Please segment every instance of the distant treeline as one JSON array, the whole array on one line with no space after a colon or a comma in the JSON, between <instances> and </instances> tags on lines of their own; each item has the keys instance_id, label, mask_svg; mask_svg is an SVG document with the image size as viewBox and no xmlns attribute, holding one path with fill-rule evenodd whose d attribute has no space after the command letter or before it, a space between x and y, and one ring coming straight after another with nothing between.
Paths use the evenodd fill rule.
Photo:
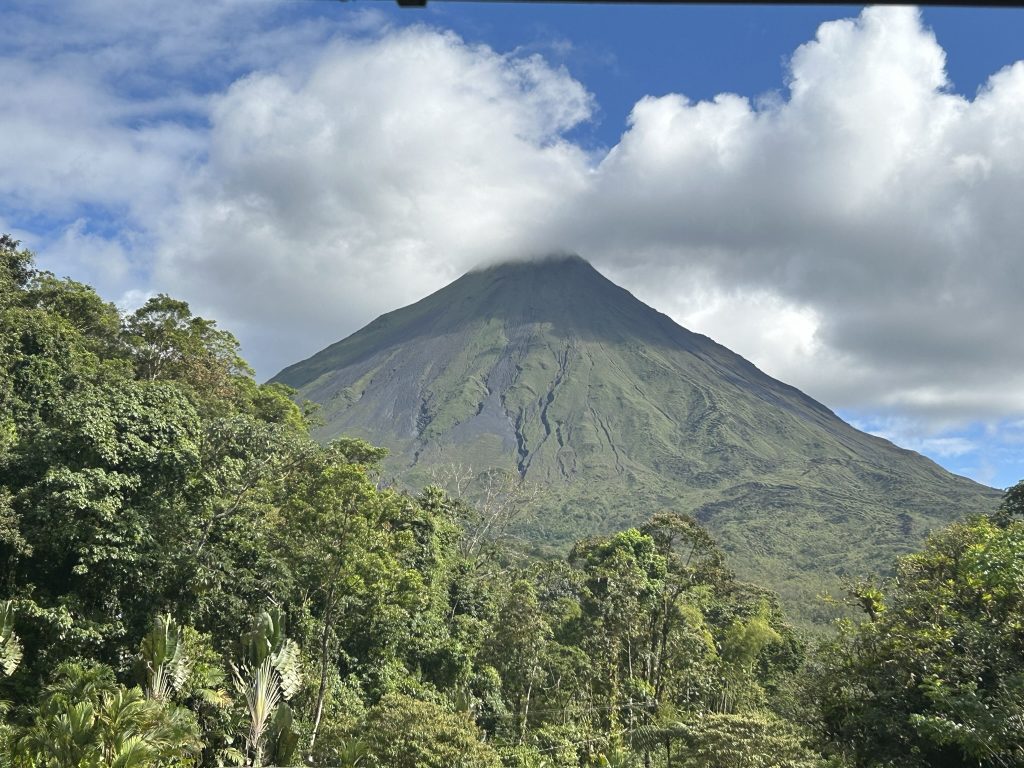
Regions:
<instances>
[{"instance_id":1,"label":"distant treeline","mask_svg":"<svg viewBox=\"0 0 1024 768\"><path fill-rule=\"evenodd\" d=\"M898 563L894 580L851 583L849 600L864 616L823 637L809 637L789 626L772 591L737 581L708 532L682 511L656 511L643 527L577 542L565 558L534 558L489 532L496 508L470 505L431 485L415 496L380 486L378 468L385 451L353 438L321 446L309 437L316 414L295 404L286 386L256 384L233 336L163 294L126 316L85 285L38 270L19 242L0 237L0 607L0 766L82 768L154 766L309 765L391 768L630 766L686 768L1024 766L1024 484L1011 489L998 513L953 525Z\"/></svg>"}]
</instances>

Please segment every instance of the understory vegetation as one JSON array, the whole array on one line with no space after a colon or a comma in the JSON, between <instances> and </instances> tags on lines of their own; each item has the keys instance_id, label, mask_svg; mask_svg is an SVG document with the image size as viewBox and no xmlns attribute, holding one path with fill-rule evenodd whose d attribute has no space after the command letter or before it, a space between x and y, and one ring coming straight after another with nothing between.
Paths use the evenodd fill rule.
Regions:
<instances>
[{"instance_id":1,"label":"understory vegetation","mask_svg":"<svg viewBox=\"0 0 1024 768\"><path fill-rule=\"evenodd\" d=\"M823 768L827 766L1024 766L1024 484L1011 489L998 511L951 525L898 562L894 579L850 584L850 600L864 616L811 636L789 625L772 591L737 580L713 538L684 512L654 510L646 525L576 542L566 557L536 558L488 533L488 514L432 485L413 496L378 482L383 450L351 438L320 445L309 437L316 415L295 405L286 386L256 384L231 335L162 294L126 316L85 285L35 270L29 253L7 235L0 239L0 624L0 765L61 768L157 766L306 765L376 768L461 768L610 766L656 768Z\"/></svg>"}]
</instances>

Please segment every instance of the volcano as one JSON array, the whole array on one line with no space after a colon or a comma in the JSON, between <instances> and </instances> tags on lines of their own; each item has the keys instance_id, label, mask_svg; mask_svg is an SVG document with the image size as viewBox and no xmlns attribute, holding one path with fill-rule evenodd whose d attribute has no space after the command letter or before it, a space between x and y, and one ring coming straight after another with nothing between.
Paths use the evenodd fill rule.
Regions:
<instances>
[{"instance_id":1,"label":"volcano","mask_svg":"<svg viewBox=\"0 0 1024 768\"><path fill-rule=\"evenodd\" d=\"M538 261L513 262L471 272L419 302L384 315L347 338L280 372L274 379L298 389L298 398L320 404L323 423L316 436L325 441L344 435L364 438L391 451L385 472L410 489L422 488L443 465L505 470L544 487L544 508L520 533L537 544L559 548L578 538L639 524L667 508L694 515L712 531L741 575L770 585L810 623L826 619L831 610L815 596L837 589L841 576L885 572L895 555L915 548L929 531L972 513L993 510L999 492L950 473L923 456L853 428L821 403L758 370L753 364L705 336L687 330L604 277L581 257L561 256Z\"/></svg>"}]
</instances>

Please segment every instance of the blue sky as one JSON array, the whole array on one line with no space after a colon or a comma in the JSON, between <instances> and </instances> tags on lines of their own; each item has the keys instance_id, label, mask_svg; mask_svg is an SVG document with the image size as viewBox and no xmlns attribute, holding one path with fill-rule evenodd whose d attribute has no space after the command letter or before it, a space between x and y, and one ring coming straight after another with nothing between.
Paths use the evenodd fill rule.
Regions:
<instances>
[{"instance_id":1,"label":"blue sky","mask_svg":"<svg viewBox=\"0 0 1024 768\"><path fill-rule=\"evenodd\" d=\"M0 80L11 85L0 127L0 224L35 250L43 267L89 282L127 309L159 290L174 293L237 334L261 378L354 331L380 313L415 300L478 264L572 249L644 300L821 400L856 425L930 456L946 467L1002 488L1024 477L1024 338L1019 286L1024 284L1024 62L1024 12L1020 9L601 5L432 2L426 10L400 9L390 2L227 0L171 3L86 0L75 5L14 0L0 9Z\"/></svg>"},{"instance_id":2,"label":"blue sky","mask_svg":"<svg viewBox=\"0 0 1024 768\"><path fill-rule=\"evenodd\" d=\"M389 9L388 18L398 23L423 20L456 30L468 39L482 40L502 51L521 47L539 52L566 66L593 91L601 107L598 124L587 128L587 137L610 144L616 142L638 95L667 93L681 90L692 99L709 99L722 92L755 95L782 89L788 57L824 22L857 16L863 5L786 6L714 5L677 6L608 4L585 7L570 4L464 3L438 2L422 10ZM932 28L948 56L947 69L953 90L972 96L991 74L1024 56L1024 9L924 8L922 12L924 23ZM353 6L368 5L354 0Z\"/></svg>"}]
</instances>

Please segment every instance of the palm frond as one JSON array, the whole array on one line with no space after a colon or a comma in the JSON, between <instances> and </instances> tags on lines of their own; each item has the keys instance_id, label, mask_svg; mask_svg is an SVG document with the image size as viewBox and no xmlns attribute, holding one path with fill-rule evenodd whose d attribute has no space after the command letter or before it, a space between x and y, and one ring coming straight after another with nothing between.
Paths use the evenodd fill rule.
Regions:
<instances>
[{"instance_id":1,"label":"palm frond","mask_svg":"<svg viewBox=\"0 0 1024 768\"><path fill-rule=\"evenodd\" d=\"M147 697L155 699L164 699L174 692L180 691L186 683L190 673L192 665L185 652L182 629L170 615L157 616L152 628L143 639L137 663L140 673L141 681L145 684Z\"/></svg>"},{"instance_id":2,"label":"palm frond","mask_svg":"<svg viewBox=\"0 0 1024 768\"><path fill-rule=\"evenodd\" d=\"M284 641L279 650L271 658L272 664L280 676L282 695L288 701L301 689L302 681L301 657L298 645L293 641L289 639Z\"/></svg>"},{"instance_id":3,"label":"palm frond","mask_svg":"<svg viewBox=\"0 0 1024 768\"><path fill-rule=\"evenodd\" d=\"M258 765L261 761L266 734L270 724L270 719L281 698L280 676L274 667L271 658L267 657L251 675L249 679L238 668L232 665L236 686L246 702L246 707L250 722L248 746L254 757L254 763Z\"/></svg>"},{"instance_id":4,"label":"palm frond","mask_svg":"<svg viewBox=\"0 0 1024 768\"><path fill-rule=\"evenodd\" d=\"M22 659L23 650L19 639L14 632L14 614L13 601L6 601L0 604L0 669L6 677L12 675L19 665Z\"/></svg>"}]
</instances>

